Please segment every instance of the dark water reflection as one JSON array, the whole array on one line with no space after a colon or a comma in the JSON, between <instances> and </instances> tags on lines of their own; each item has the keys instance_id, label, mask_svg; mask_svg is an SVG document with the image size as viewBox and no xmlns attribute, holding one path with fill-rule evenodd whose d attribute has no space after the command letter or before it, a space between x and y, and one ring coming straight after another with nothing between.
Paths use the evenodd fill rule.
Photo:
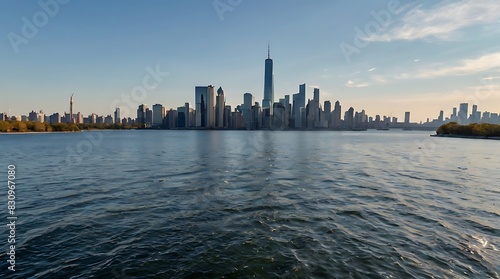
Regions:
<instances>
[{"instance_id":1,"label":"dark water reflection","mask_svg":"<svg viewBox=\"0 0 500 279\"><path fill-rule=\"evenodd\" d=\"M0 273L1 278L410 278L500 278L500 191L499 184L500 142L460 139L432 139L427 132L391 131L384 132L175 131L110 131L66 134L0 135L1 165L16 164L18 188L18 258L15 276L7 270L6 262ZM0 258L6 259L6 240Z\"/></svg>"}]
</instances>

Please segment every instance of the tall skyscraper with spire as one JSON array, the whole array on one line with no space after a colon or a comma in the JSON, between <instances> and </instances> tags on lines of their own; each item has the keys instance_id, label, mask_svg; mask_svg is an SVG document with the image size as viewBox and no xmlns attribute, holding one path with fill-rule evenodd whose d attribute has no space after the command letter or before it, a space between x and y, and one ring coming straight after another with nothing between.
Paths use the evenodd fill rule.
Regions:
<instances>
[{"instance_id":1,"label":"tall skyscraper with spire","mask_svg":"<svg viewBox=\"0 0 500 279\"><path fill-rule=\"evenodd\" d=\"M69 122L71 123L75 123L74 119L73 108L73 104L74 100L73 98L74 94L72 94L70 98L70 117Z\"/></svg>"},{"instance_id":2,"label":"tall skyscraper with spire","mask_svg":"<svg viewBox=\"0 0 500 279\"><path fill-rule=\"evenodd\" d=\"M273 61L270 57L270 46L268 43L268 56L266 60L265 61L265 65L264 88L264 97L262 103L262 108L263 110L268 109L270 110L270 115L273 115L272 111L274 100L274 93L273 70Z\"/></svg>"}]
</instances>

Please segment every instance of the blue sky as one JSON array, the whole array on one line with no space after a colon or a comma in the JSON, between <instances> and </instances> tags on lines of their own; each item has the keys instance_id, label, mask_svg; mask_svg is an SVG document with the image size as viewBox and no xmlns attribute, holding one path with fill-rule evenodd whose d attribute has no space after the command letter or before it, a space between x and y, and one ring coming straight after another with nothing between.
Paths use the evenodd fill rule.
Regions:
<instances>
[{"instance_id":1,"label":"blue sky","mask_svg":"<svg viewBox=\"0 0 500 279\"><path fill-rule=\"evenodd\" d=\"M69 111L68 101L71 94L75 93L75 110L84 113L111 114L115 105L119 105L126 116L135 116L136 105L143 102L149 105L160 103L169 108L175 108L187 102L194 103L194 86L211 84L223 87L227 100L233 107L243 102L243 94L250 91L260 103L263 96L264 62L269 40L274 63L275 99L297 92L299 83L308 83L307 97L312 98L312 86L321 88L321 100L340 101L345 112L351 105L358 111L364 108L369 115L388 115L403 118L405 111L412 111L412 121L424 121L427 117L436 118L441 108L449 116L452 108L462 102L476 103L481 111L500 112L500 3L496 0L430 1L402 0L338 1L264 0L102 1L95 0L81 1L56 0L26 1L5 0L0 3L0 111L15 115L27 114L32 110L42 110L46 113ZM166 73L159 79L150 79L144 84L151 71ZM148 87L140 94L133 90ZM32 25L36 28L34 32L25 25Z\"/></svg>"}]
</instances>

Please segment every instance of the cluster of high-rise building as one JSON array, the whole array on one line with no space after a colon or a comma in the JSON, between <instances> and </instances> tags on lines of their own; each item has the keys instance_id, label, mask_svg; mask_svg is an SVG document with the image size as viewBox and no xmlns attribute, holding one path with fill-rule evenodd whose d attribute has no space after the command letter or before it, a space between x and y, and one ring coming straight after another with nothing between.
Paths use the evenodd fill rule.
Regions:
<instances>
[{"instance_id":1,"label":"cluster of high-rise building","mask_svg":"<svg viewBox=\"0 0 500 279\"><path fill-rule=\"evenodd\" d=\"M37 112L33 111L27 116L8 117L5 113L0 113L0 120L11 120L57 123L86 123L109 124L116 123L136 125L145 128L154 128L177 129L187 128L196 129L322 129L354 130L398 128L435 128L445 123L453 121L461 124L478 123L482 122L500 124L499 113L481 112L477 110L477 105L473 105L471 113L468 113L468 103L461 103L457 114L457 108L453 108L453 113L450 117L444 118L444 114L441 110L438 118L424 123L410 123L410 112L405 113L404 122L399 122L397 117L382 116L378 115L374 117L368 116L364 110L356 112L352 106L342 114L342 108L340 102L336 101L334 105L329 101L320 102L320 88L313 88L313 98L306 101L306 84L299 84L298 93L287 95L275 102L274 93L273 61L270 56L270 50L268 45L268 54L265 60L264 87L262 105L255 101L255 97L250 93L243 93L243 103L233 108L227 104L224 92L221 86L217 90L211 85L194 87L195 101L193 108L187 101L183 106L167 110L162 104L156 104L149 108L145 103L138 106L136 118L120 118L120 108L116 108L114 115L100 116L93 113L87 117L73 112L74 98L70 96L70 112L62 114L54 113L50 116L46 115L41 111Z\"/></svg>"},{"instance_id":2,"label":"cluster of high-rise building","mask_svg":"<svg viewBox=\"0 0 500 279\"><path fill-rule=\"evenodd\" d=\"M73 95L70 98L70 113L64 112L66 113L61 114L57 112L50 115L45 114L41 109L39 112L33 110L26 115L17 116L13 116L9 117L6 113L0 113L0 120L7 120L26 121L46 123L54 124L57 123L71 123L80 124L87 123L106 124L121 123L120 118L120 112L119 108L115 111L115 115L114 119L111 115L104 116L100 116L94 113L90 114L88 117L84 117L80 112L76 113L73 113L73 108L74 100ZM125 123L129 120L133 123L132 119L125 119ZM118 121L114 121L115 118Z\"/></svg>"}]
</instances>

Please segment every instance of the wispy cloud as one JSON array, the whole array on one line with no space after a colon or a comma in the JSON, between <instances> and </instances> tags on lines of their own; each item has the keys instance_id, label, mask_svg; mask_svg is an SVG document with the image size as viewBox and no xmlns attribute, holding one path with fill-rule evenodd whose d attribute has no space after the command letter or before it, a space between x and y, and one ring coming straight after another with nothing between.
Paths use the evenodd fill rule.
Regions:
<instances>
[{"instance_id":1,"label":"wispy cloud","mask_svg":"<svg viewBox=\"0 0 500 279\"><path fill-rule=\"evenodd\" d=\"M380 75L375 75L371 77L371 80L378 83L387 83L388 81L384 76Z\"/></svg>"},{"instance_id":2,"label":"wispy cloud","mask_svg":"<svg viewBox=\"0 0 500 279\"><path fill-rule=\"evenodd\" d=\"M500 79L500 77L487 77L483 78L483 80L491 80Z\"/></svg>"},{"instance_id":3,"label":"wispy cloud","mask_svg":"<svg viewBox=\"0 0 500 279\"><path fill-rule=\"evenodd\" d=\"M351 80L347 81L345 85L346 87L357 88L367 87L370 84L363 82L355 82Z\"/></svg>"},{"instance_id":4,"label":"wispy cloud","mask_svg":"<svg viewBox=\"0 0 500 279\"><path fill-rule=\"evenodd\" d=\"M415 78L423 79L430 78L448 76L459 76L470 75L475 74L494 69L500 67L500 51L495 53L487 54L475 59L470 59L462 60L457 66L437 67L431 68L418 71L414 73L407 73L397 76L398 79Z\"/></svg>"},{"instance_id":5,"label":"wispy cloud","mask_svg":"<svg viewBox=\"0 0 500 279\"><path fill-rule=\"evenodd\" d=\"M500 1L496 0L463 0L458 2L454 1L445 1L438 4L429 10L424 10L421 5L411 10L403 16L400 24L391 29L386 32L369 36L364 40L371 41L415 40L418 39L425 39L434 38L440 40L449 40L455 38L458 30L472 26L497 23L500 18Z\"/></svg>"},{"instance_id":6,"label":"wispy cloud","mask_svg":"<svg viewBox=\"0 0 500 279\"><path fill-rule=\"evenodd\" d=\"M369 69L368 72L370 72L376 70L375 66L374 68Z\"/></svg>"},{"instance_id":7,"label":"wispy cloud","mask_svg":"<svg viewBox=\"0 0 500 279\"><path fill-rule=\"evenodd\" d=\"M358 71L345 75L340 75L337 77L347 77L359 74L362 72L359 71Z\"/></svg>"}]
</instances>

